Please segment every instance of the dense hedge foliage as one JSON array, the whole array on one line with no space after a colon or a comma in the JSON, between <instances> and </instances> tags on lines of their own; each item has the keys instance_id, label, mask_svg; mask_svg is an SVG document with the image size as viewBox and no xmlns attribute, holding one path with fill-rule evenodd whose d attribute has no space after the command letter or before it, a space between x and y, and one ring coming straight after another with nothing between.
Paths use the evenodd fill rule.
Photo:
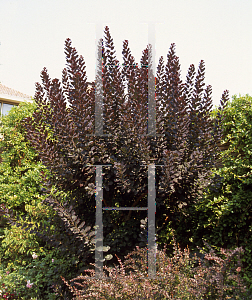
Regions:
<instances>
[{"instance_id":1,"label":"dense hedge foliage","mask_svg":"<svg viewBox=\"0 0 252 300\"><path fill-rule=\"evenodd\" d=\"M69 278L76 275L80 269L86 266L77 254L67 250L63 253L58 247L53 247L42 238L37 236L34 231L39 224L56 234L64 225L54 210L42 203L45 197L42 191L43 182L42 181L44 175L49 173L39 160L37 154L25 137L24 128L20 123L24 118L32 115L36 108L35 103L20 103L20 105L12 108L8 115L1 118L1 139L0 144L2 161L0 164L0 193L1 215L1 237L0 252L1 258L0 285L5 292L11 294L18 294L26 299L30 299L32 297L39 296L43 299L49 299L49 296L55 298L53 291L58 285L58 292L64 293L62 281L60 277L63 273ZM30 224L29 228L23 228L17 224L26 224ZM65 239L70 240L69 232L65 232ZM26 287L28 279L32 284L32 288ZM32 253L36 254L37 258L33 260Z\"/></svg>"},{"instance_id":2,"label":"dense hedge foliage","mask_svg":"<svg viewBox=\"0 0 252 300\"><path fill-rule=\"evenodd\" d=\"M2 211L9 211L9 219L14 219L18 216L23 217L30 215L33 219L38 221L45 218L48 213L48 208L40 206L43 197L41 193L41 173L47 170L38 160L36 153L30 146L24 135L24 129L20 124L21 120L28 115L32 115L35 108L35 104L27 103L22 103L17 107L12 108L8 115L3 117L1 121L1 129L2 137L0 144L2 161L0 165L0 202L2 206ZM1 246L4 251L6 258L13 259L17 258L20 254L25 253L30 254L40 248L36 237L28 232L22 232L16 226L10 227L10 225L5 227L1 227L2 241ZM1 218L2 225L7 224L8 219L5 214Z\"/></svg>"},{"instance_id":3,"label":"dense hedge foliage","mask_svg":"<svg viewBox=\"0 0 252 300\"><path fill-rule=\"evenodd\" d=\"M204 191L205 186L211 182L213 188L221 178L216 177L208 178L218 153L216 144L220 134L221 112L228 98L228 91L223 92L220 102L220 112L217 122L212 122L209 115L212 106L211 87L204 84L205 70L204 61L200 61L197 72L194 65L190 65L185 83L180 78L180 64L175 52L175 44L171 45L167 55L167 62L161 57L157 68L156 87L149 94L156 93L156 130L157 136L150 134L148 119L148 85L149 75L155 81L154 76L148 73L148 55L152 55L150 44L143 50L140 64L136 63L127 41L123 41L123 66L118 65L115 53L113 41L107 26L104 32L105 38L100 40L100 50L103 58L99 61L101 68L97 73L96 85L88 90L84 58L79 55L68 38L65 43L66 67L62 73L62 82L57 78L51 79L46 68L41 71L41 84L37 82L35 98L38 108L32 119L26 118L23 125L27 127L27 136L43 162L51 172L50 184L54 184L58 190L71 193L68 206L72 206L77 216L91 227L95 225L96 212L95 165L111 165L111 167L103 166L103 206L110 207L120 206L127 207L147 206L148 183L147 166L152 161L164 167L156 167L155 175L156 185L156 211L155 226L159 232L171 222L173 228L186 226L181 220L191 213L191 208L198 194ZM141 243L140 235L140 220L146 217L146 211L107 211L103 215L103 244L111 247L111 255L117 253L121 259ZM100 118L96 118L97 93L99 96L100 84L103 91L103 113ZM173 251L171 238L160 234L161 242L170 242L169 248ZM104 124L104 135L97 134L97 127L102 127L101 120ZM50 138L47 134L50 129ZM53 205L53 200L49 203Z\"/></svg>"},{"instance_id":4,"label":"dense hedge foliage","mask_svg":"<svg viewBox=\"0 0 252 300\"><path fill-rule=\"evenodd\" d=\"M5 289L12 293L14 287L17 294L30 296L39 295L54 298L52 291L64 294L59 276L66 273L65 278L75 277L81 266L77 258L70 254L63 257L61 252L51 248L34 234L8 222L8 220L15 219L16 215L22 215L26 221L31 217L31 223L42 221L49 225L48 215L55 215L47 206L41 204L43 197L41 190L41 172L47 171L38 160L35 153L23 135L23 128L19 123L23 118L32 113L35 108L34 104L21 103L19 107L13 108L9 115L2 119L2 132L5 136L1 141L3 163L0 164L0 195L2 212L7 212L1 219L1 260L0 283L5 285ZM223 124L224 134L222 139L223 143L230 143L229 149L220 153L224 167L220 169L213 169L213 173L223 177L220 187L214 191L206 190L203 198L192 207L190 221L192 225L190 228L178 227L176 233L178 237L186 232L191 231L190 248L195 250L197 245L203 248L202 238L206 240L220 253L220 248L227 248L231 249L242 246L245 250L245 254L242 259L246 270L241 273L250 286L252 274L251 261L252 244L251 237L251 205L252 201L251 186L251 158L252 138L251 133L252 107L252 97L247 95L242 97L233 96L233 101L229 102L224 112L226 118ZM33 284L31 289L26 287L28 279ZM172 227L167 226L163 232L164 236ZM31 258L34 251L37 255L36 259ZM212 117L216 116L217 108L212 113Z\"/></svg>"},{"instance_id":5,"label":"dense hedge foliage","mask_svg":"<svg viewBox=\"0 0 252 300\"><path fill-rule=\"evenodd\" d=\"M224 178L219 189L215 192L206 190L203 199L195 205L194 225L191 229L194 233L192 239L194 245L202 246L202 239L205 239L219 251L221 247L232 249L242 246L245 251L242 261L247 273L242 273L248 281L248 286L252 287L252 224L252 166L251 162L252 148L252 97L248 95L243 96L234 96L225 109L225 120L223 123L223 136L222 143L230 143L229 149L222 151L221 156L223 167L219 169L215 169L212 171ZM213 118L216 114L217 108L212 113Z\"/></svg>"}]
</instances>

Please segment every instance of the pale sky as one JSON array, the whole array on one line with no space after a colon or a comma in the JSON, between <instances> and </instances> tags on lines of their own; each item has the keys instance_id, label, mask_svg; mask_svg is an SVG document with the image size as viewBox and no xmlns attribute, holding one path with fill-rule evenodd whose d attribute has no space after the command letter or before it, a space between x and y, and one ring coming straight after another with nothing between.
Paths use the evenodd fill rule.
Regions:
<instances>
[{"instance_id":1,"label":"pale sky","mask_svg":"<svg viewBox=\"0 0 252 300\"><path fill-rule=\"evenodd\" d=\"M157 67L160 56L164 57L166 63L168 53L171 43L176 43L176 53L180 60L181 70L181 78L184 82L190 64L194 64L197 70L200 60L204 60L206 69L205 78L206 85L212 85L213 93L213 105L218 105L223 91L229 89L230 97L235 94L239 95L252 94L252 0L133 0L34 0L0 0L0 83L34 97L35 89L35 82L40 81L40 73L45 66L48 70L51 78L61 78L62 70L65 66L64 43L67 37L72 40L72 44L85 59L88 81L93 81L95 76L95 41L96 35L95 26L96 22L102 22L103 27L108 26L114 42L118 60L122 64L122 44L125 39L129 40L129 46L137 63L148 43L148 22L155 22L155 45L156 53L155 62Z\"/></svg>"}]
</instances>

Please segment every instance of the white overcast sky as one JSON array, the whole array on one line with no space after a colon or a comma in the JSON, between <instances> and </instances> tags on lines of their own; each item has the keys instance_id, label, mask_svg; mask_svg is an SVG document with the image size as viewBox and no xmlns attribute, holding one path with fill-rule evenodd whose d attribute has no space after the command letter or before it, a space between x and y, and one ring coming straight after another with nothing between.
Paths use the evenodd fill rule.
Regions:
<instances>
[{"instance_id":1,"label":"white overcast sky","mask_svg":"<svg viewBox=\"0 0 252 300\"><path fill-rule=\"evenodd\" d=\"M228 89L230 93L230 99L233 94L242 95L248 94L252 96L252 0L246 0L126 0L19 0L0 0L0 83L32 96L35 92L35 82L40 81L40 73L45 66L48 70L51 78L61 78L61 72L65 66L64 43L67 37L72 40L72 44L85 59L88 81L93 81L95 76L95 24L101 21L104 28L108 24L115 46L118 60L122 64L122 44L125 39L129 40L129 45L133 55L138 63L148 41L148 22L155 22L156 56L155 62L157 66L160 56L164 56L165 62L171 43L176 43L176 53L180 60L181 70L181 78L184 82L190 64L194 64L197 69L200 60L204 60L206 69L205 78L205 83L213 86L213 105L218 105L223 91Z\"/></svg>"}]
</instances>

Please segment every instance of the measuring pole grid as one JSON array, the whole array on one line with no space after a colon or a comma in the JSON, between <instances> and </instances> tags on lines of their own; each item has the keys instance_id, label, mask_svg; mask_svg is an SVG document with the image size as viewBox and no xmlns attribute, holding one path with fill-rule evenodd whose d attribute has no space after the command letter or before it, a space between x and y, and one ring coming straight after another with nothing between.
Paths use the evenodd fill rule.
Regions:
<instances>
[{"instance_id":1,"label":"measuring pole grid","mask_svg":"<svg viewBox=\"0 0 252 300\"><path fill-rule=\"evenodd\" d=\"M156 278L156 254L155 231L156 198L155 179L155 167L164 165L155 165L155 163L151 163L140 166L148 166L148 207L102 207L103 194L102 181L102 166L112 166L108 164L104 165L95 165L96 169L96 191L95 195L96 199L96 221L95 272L96 278L101 278L105 279L103 276L103 233L102 210L148 210L148 235L147 239L148 243L147 251L148 267L148 278ZM144 65L148 68L148 130L147 137L165 136L162 134L156 134L156 112L155 89L155 24L149 22L148 27L148 40L149 44L148 59L148 65ZM90 136L111 136L111 134L103 134L103 92L102 69L103 58L102 57L102 23L96 23L96 44L97 54L95 90L95 134Z\"/></svg>"},{"instance_id":2,"label":"measuring pole grid","mask_svg":"<svg viewBox=\"0 0 252 300\"><path fill-rule=\"evenodd\" d=\"M104 278L102 270L103 270L103 232L102 211L105 210L148 210L148 234L147 238L148 244L147 249L148 271L148 278L156 278L156 254L155 231L155 224L156 204L155 197L156 199L155 180L155 167L164 165L156 165L152 163L148 165L148 207L102 207L103 194L102 181L102 167L105 166L107 167L112 165L95 165L96 169L96 195L95 193L96 200L96 236L95 259L95 276L98 278L109 279L111 278ZM146 165L140 165L145 167Z\"/></svg>"}]
</instances>

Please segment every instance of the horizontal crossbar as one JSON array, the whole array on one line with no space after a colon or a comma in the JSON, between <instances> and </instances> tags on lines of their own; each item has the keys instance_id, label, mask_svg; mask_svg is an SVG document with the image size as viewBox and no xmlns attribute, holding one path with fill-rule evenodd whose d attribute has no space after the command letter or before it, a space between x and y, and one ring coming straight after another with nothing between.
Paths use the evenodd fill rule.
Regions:
<instances>
[{"instance_id":1,"label":"horizontal crossbar","mask_svg":"<svg viewBox=\"0 0 252 300\"><path fill-rule=\"evenodd\" d=\"M84 166L102 166L106 167L113 166L112 164L106 164L96 165L88 164ZM154 164L156 165L154 166L166 166L164 165ZM148 164L141 164L143 165L139 165L142 166L148 166ZM132 164L127 164L128 165L132 165ZM134 165L135 165L137 164L133 164Z\"/></svg>"},{"instance_id":2,"label":"horizontal crossbar","mask_svg":"<svg viewBox=\"0 0 252 300\"><path fill-rule=\"evenodd\" d=\"M148 210L148 207L103 207L102 210Z\"/></svg>"},{"instance_id":3,"label":"horizontal crossbar","mask_svg":"<svg viewBox=\"0 0 252 300\"><path fill-rule=\"evenodd\" d=\"M105 207L103 208L101 209L103 210L148 210L148 207Z\"/></svg>"},{"instance_id":4,"label":"horizontal crossbar","mask_svg":"<svg viewBox=\"0 0 252 300\"><path fill-rule=\"evenodd\" d=\"M86 134L86 136L95 136L100 137L99 135L93 134ZM111 134L102 134L101 136L114 136Z\"/></svg>"},{"instance_id":5,"label":"horizontal crossbar","mask_svg":"<svg viewBox=\"0 0 252 300\"><path fill-rule=\"evenodd\" d=\"M109 134L104 134L100 135L92 134L86 134L86 136L95 136L99 137L106 136L113 136L115 135ZM155 135L151 134L144 134L139 136L165 136L165 134L153 134ZM129 138L126 136L121 136L121 138Z\"/></svg>"}]
</instances>

